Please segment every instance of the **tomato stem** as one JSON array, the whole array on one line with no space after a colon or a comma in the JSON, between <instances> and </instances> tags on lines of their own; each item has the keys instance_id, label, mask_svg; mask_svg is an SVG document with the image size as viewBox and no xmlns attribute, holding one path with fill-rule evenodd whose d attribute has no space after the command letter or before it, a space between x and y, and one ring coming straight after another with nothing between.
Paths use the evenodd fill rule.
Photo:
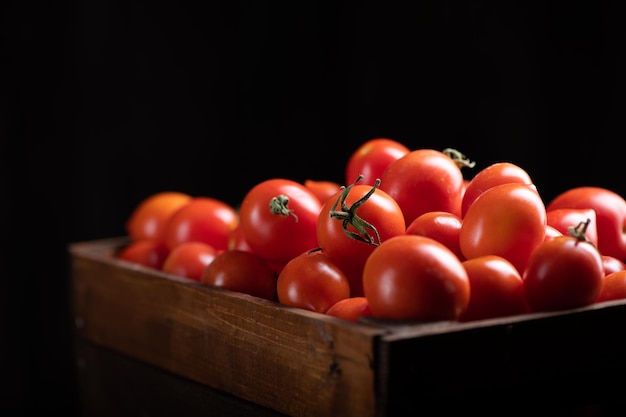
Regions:
<instances>
[{"instance_id":1,"label":"tomato stem","mask_svg":"<svg viewBox=\"0 0 626 417\"><path fill-rule=\"evenodd\" d=\"M577 240L592 243L586 235L586 231L591 221L592 220L588 218L584 223L583 221L579 222L576 226L569 226L567 230L569 235L575 237Z\"/></svg>"},{"instance_id":2,"label":"tomato stem","mask_svg":"<svg viewBox=\"0 0 626 417\"><path fill-rule=\"evenodd\" d=\"M285 195L279 195L274 197L270 200L269 207L272 214L277 215L281 215L285 216L292 215L295 219L296 222L298 222L298 218L296 214L292 210L288 209L289 197Z\"/></svg>"},{"instance_id":3,"label":"tomato stem","mask_svg":"<svg viewBox=\"0 0 626 417\"><path fill-rule=\"evenodd\" d=\"M380 184L380 179L376 179L375 183L371 189L362 197L351 206L348 207L345 200L350 191L356 183L362 179L364 175L360 175L351 185L341 187L342 191L332 207L329 214L331 218L341 220L344 232L347 237L375 246L380 245L380 238L377 229L372 225L357 215L356 211L360 206L366 202ZM356 232L347 229L350 224L358 231ZM335 210L341 201L341 211ZM371 236L368 230L374 231L374 237Z\"/></svg>"},{"instance_id":4,"label":"tomato stem","mask_svg":"<svg viewBox=\"0 0 626 417\"><path fill-rule=\"evenodd\" d=\"M445 148L442 152L451 158L456 164L460 168L466 167L473 168L477 162L471 161L462 153L455 149L451 148Z\"/></svg>"}]
</instances>

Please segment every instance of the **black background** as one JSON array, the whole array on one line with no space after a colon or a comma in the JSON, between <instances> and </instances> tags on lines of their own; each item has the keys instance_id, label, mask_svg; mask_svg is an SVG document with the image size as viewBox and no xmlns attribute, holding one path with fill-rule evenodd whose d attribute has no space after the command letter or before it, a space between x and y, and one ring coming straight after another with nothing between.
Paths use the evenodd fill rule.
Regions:
<instances>
[{"instance_id":1,"label":"black background","mask_svg":"<svg viewBox=\"0 0 626 417\"><path fill-rule=\"evenodd\" d=\"M478 164L474 170L505 159L528 170L546 201L567 188L582 185L604 186L626 196L623 158L617 149L623 147L626 81L626 41L622 17L611 3L596 2L458 2L425 1L421 2L265 1L168 2L98 0L89 2L7 1L2 5L2 113L0 137L2 266L0 294L0 375L5 382L0 406L25 411L62 411L66 416L77 412L72 350L67 247L68 243L124 235L124 222L136 204L155 191L170 190L213 196L236 205L250 186L269 177L328 179L343 183L344 162L363 140L384 135L401 141L411 148L458 148Z\"/></svg>"}]
</instances>

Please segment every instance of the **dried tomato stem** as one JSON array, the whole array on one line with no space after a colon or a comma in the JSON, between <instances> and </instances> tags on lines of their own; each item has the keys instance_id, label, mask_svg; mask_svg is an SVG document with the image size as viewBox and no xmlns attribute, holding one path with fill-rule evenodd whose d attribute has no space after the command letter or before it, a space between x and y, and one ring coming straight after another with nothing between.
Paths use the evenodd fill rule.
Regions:
<instances>
[{"instance_id":1,"label":"dried tomato stem","mask_svg":"<svg viewBox=\"0 0 626 417\"><path fill-rule=\"evenodd\" d=\"M577 240L592 243L586 235L586 231L591 221L592 220L588 218L584 223L583 221L579 222L576 226L569 226L567 230L569 235L575 237Z\"/></svg>"}]
</instances>

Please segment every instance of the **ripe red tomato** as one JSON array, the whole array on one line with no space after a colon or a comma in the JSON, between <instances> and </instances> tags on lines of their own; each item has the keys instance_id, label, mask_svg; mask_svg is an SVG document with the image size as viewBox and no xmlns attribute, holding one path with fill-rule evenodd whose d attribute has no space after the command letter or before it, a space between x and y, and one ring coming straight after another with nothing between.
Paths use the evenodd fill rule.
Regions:
<instances>
[{"instance_id":1,"label":"ripe red tomato","mask_svg":"<svg viewBox=\"0 0 626 417\"><path fill-rule=\"evenodd\" d=\"M545 240L547 240L553 238L557 236L561 236L564 234L552 226L548 225L546 225Z\"/></svg>"},{"instance_id":2,"label":"ripe red tomato","mask_svg":"<svg viewBox=\"0 0 626 417\"><path fill-rule=\"evenodd\" d=\"M161 240L147 239L132 241L126 246L120 249L117 254L117 258L147 267L160 270L169 253L169 249Z\"/></svg>"},{"instance_id":3,"label":"ripe red tomato","mask_svg":"<svg viewBox=\"0 0 626 417\"><path fill-rule=\"evenodd\" d=\"M380 189L384 191L397 201L402 210L407 225L420 215L430 211L446 211L460 216L461 204L464 187L464 179L461 170L451 157L440 151L429 149L418 149L410 152L401 158L391 163L381 177Z\"/></svg>"},{"instance_id":4,"label":"ripe red tomato","mask_svg":"<svg viewBox=\"0 0 626 417\"><path fill-rule=\"evenodd\" d=\"M600 302L613 300L624 299L626 298L626 270L613 272L605 276L602 285L600 292L595 302Z\"/></svg>"},{"instance_id":5,"label":"ripe red tomato","mask_svg":"<svg viewBox=\"0 0 626 417\"><path fill-rule=\"evenodd\" d=\"M171 250L168 256L165 260L162 267L162 271L166 273L184 277L197 281L201 280L202 274L207 265L214 260L217 255L216 249L212 246L203 242L195 241L190 241L181 243Z\"/></svg>"},{"instance_id":6,"label":"ripe red tomato","mask_svg":"<svg viewBox=\"0 0 626 417\"><path fill-rule=\"evenodd\" d=\"M546 211L543 201L533 185L517 183L506 183L491 187L480 195L469 207L463 219L459 239L461 249L467 260L486 255L499 255L510 261L522 274L530 256L537 247L545 240L546 228Z\"/></svg>"},{"instance_id":7,"label":"ripe red tomato","mask_svg":"<svg viewBox=\"0 0 626 417\"><path fill-rule=\"evenodd\" d=\"M424 236L432 238L440 242L450 249L461 260L466 260L460 248L459 238L462 222L460 217L455 214L443 211L432 211L423 214L414 219L406 229L406 233Z\"/></svg>"},{"instance_id":8,"label":"ripe red tomato","mask_svg":"<svg viewBox=\"0 0 626 417\"><path fill-rule=\"evenodd\" d=\"M400 235L383 241L371 254L366 262L363 274L364 294L368 301L373 317L403 320L431 321L442 320L457 320L468 306L470 298L470 284L467 272L455 254L442 244L433 239L417 235Z\"/></svg>"},{"instance_id":9,"label":"ripe red tomato","mask_svg":"<svg viewBox=\"0 0 626 417\"><path fill-rule=\"evenodd\" d=\"M132 240L139 240L148 239L163 240L165 232L166 226L170 218L177 210L191 201L192 196L181 192L165 191L153 194L140 202L135 208L128 219L125 225L128 234Z\"/></svg>"},{"instance_id":10,"label":"ripe red tomato","mask_svg":"<svg viewBox=\"0 0 626 417\"><path fill-rule=\"evenodd\" d=\"M508 162L499 162L487 166L474 175L467 184L462 201L461 212L461 217L463 217L474 200L485 191L493 186L508 183L519 183L529 185L533 183L530 176L526 170L515 164Z\"/></svg>"},{"instance_id":11,"label":"ripe red tomato","mask_svg":"<svg viewBox=\"0 0 626 417\"><path fill-rule=\"evenodd\" d=\"M606 255L602 255L602 259L605 275L605 276L613 272L621 271L626 269L626 263L612 256Z\"/></svg>"},{"instance_id":12,"label":"ripe red tomato","mask_svg":"<svg viewBox=\"0 0 626 417\"><path fill-rule=\"evenodd\" d=\"M317 247L316 226L321 207L319 199L313 192L302 184L288 179L275 178L260 182L250 189L243 198L239 211L240 225L247 243L251 250L272 263L283 265L295 257Z\"/></svg>"},{"instance_id":13,"label":"ripe red tomato","mask_svg":"<svg viewBox=\"0 0 626 417\"><path fill-rule=\"evenodd\" d=\"M460 316L459 321L468 321L508 316L530 312L524 290L524 283L521 275L517 269L506 259L496 255L486 255L462 262L467 272L470 284L470 299L467 309Z\"/></svg>"},{"instance_id":14,"label":"ripe red tomato","mask_svg":"<svg viewBox=\"0 0 626 417\"><path fill-rule=\"evenodd\" d=\"M377 179L381 178L384 171L391 163L410 152L409 148L400 142L396 140L388 138L374 138L364 142L352 153L347 162L345 172L345 184L351 184L362 175L361 184L366 185L374 185Z\"/></svg>"},{"instance_id":15,"label":"ripe red tomato","mask_svg":"<svg viewBox=\"0 0 626 417\"><path fill-rule=\"evenodd\" d=\"M613 256L626 262L626 201L622 196L611 190L604 188L583 186L567 190L555 197L547 206L547 210L552 210L558 208L590 208L596 211L596 220L598 248L602 254Z\"/></svg>"},{"instance_id":16,"label":"ripe red tomato","mask_svg":"<svg viewBox=\"0 0 626 417\"><path fill-rule=\"evenodd\" d=\"M277 301L276 280L276 275L273 270L261 256L252 252L237 250L227 250L218 254L206 267L201 277L201 282L210 286L222 288L229 290L243 293L273 301Z\"/></svg>"},{"instance_id":17,"label":"ripe red tomato","mask_svg":"<svg viewBox=\"0 0 626 417\"><path fill-rule=\"evenodd\" d=\"M342 269L349 281L351 290L350 296L363 296L362 274L366 259L378 245L393 236L404 234L406 227L402 211L394 199L385 192L379 189L377 181L374 186L355 184L351 184L326 202L322 207L317 224L317 241L325 253Z\"/></svg>"},{"instance_id":18,"label":"ripe red tomato","mask_svg":"<svg viewBox=\"0 0 626 417\"><path fill-rule=\"evenodd\" d=\"M238 216L234 207L218 199L210 197L195 197L173 214L168 223L165 232L165 242L171 250L181 243L191 241L197 241L209 244L219 251L227 249L230 232L237 226Z\"/></svg>"},{"instance_id":19,"label":"ripe red tomato","mask_svg":"<svg viewBox=\"0 0 626 417\"><path fill-rule=\"evenodd\" d=\"M565 235L569 234L569 228L575 228L580 224L590 220L589 224L587 225L585 234L587 239L596 246L598 243L596 222L597 223L595 210L589 209L559 208L561 209L555 209L547 210L547 225L552 226L563 234Z\"/></svg>"},{"instance_id":20,"label":"ripe red tomato","mask_svg":"<svg viewBox=\"0 0 626 417\"><path fill-rule=\"evenodd\" d=\"M595 246L581 238L569 235L564 235L546 241L536 248L529 259L527 268L523 274L525 294L531 311L551 311L581 307L589 305L596 301L601 289L604 276L604 271L600 253Z\"/></svg>"},{"instance_id":21,"label":"ripe red tomato","mask_svg":"<svg viewBox=\"0 0 626 417\"><path fill-rule=\"evenodd\" d=\"M297 307L315 312L324 313L334 304L338 301L350 297L350 286L347 278L340 268L334 263L332 259L321 251L313 251L304 253L292 259L282 268L277 280L277 291L278 301L282 304L293 307Z\"/></svg>"},{"instance_id":22,"label":"ripe red tomato","mask_svg":"<svg viewBox=\"0 0 626 417\"><path fill-rule=\"evenodd\" d=\"M337 183L332 181L322 180L318 180L306 179L304 182L305 187L311 190L318 198L322 204L329 198L333 196L340 190L341 186Z\"/></svg>"},{"instance_id":23,"label":"ripe red tomato","mask_svg":"<svg viewBox=\"0 0 626 417\"><path fill-rule=\"evenodd\" d=\"M329 308L326 312L327 315L344 319L345 320L353 322L358 322L363 317L368 317L372 314L366 297L360 296L362 297L350 297L338 301Z\"/></svg>"}]
</instances>

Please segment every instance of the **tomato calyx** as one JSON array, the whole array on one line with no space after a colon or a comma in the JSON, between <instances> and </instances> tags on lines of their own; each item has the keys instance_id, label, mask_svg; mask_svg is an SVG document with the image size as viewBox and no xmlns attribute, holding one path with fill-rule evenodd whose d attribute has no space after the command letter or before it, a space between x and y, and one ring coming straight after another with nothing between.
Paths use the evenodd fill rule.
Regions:
<instances>
[{"instance_id":1,"label":"tomato calyx","mask_svg":"<svg viewBox=\"0 0 626 417\"><path fill-rule=\"evenodd\" d=\"M575 238L579 241L583 241L589 243L593 245L593 242L586 236L586 231L588 227L592 220L588 218L584 223L583 221L579 222L576 226L569 226L567 230L569 235Z\"/></svg>"},{"instance_id":2,"label":"tomato calyx","mask_svg":"<svg viewBox=\"0 0 626 417\"><path fill-rule=\"evenodd\" d=\"M445 148L442 152L451 158L456 164L460 168L466 167L471 168L475 167L476 161L471 161L462 153L455 149L451 148Z\"/></svg>"},{"instance_id":3,"label":"tomato calyx","mask_svg":"<svg viewBox=\"0 0 626 417\"><path fill-rule=\"evenodd\" d=\"M269 207L272 214L277 215L287 216L292 215L295 219L296 222L298 222L298 216L291 210L287 207L289 202L289 197L282 194L272 198L269 203Z\"/></svg>"},{"instance_id":4,"label":"tomato calyx","mask_svg":"<svg viewBox=\"0 0 626 417\"><path fill-rule=\"evenodd\" d=\"M380 184L381 180L377 178L371 189L350 207L346 205L345 200L354 185L364 177L360 175L351 185L341 187L342 191L333 205L329 214L332 219L341 220L344 233L349 238L374 246L380 246L380 237L376 228L371 224L357 215L356 211L360 206L366 202ZM352 225L358 232L354 232L348 229L348 225ZM341 211L335 210L341 201ZM368 230L371 230L375 236L371 236Z\"/></svg>"}]
</instances>

